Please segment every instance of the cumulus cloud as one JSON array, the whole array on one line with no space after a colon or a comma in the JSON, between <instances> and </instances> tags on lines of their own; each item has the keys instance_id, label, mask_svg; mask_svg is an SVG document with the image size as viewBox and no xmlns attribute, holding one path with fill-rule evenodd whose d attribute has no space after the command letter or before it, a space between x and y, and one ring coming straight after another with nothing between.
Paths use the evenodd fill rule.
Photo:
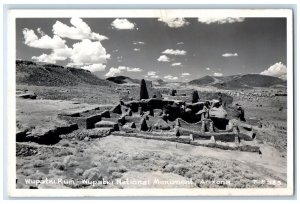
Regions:
<instances>
[{"instance_id":1,"label":"cumulus cloud","mask_svg":"<svg viewBox=\"0 0 300 204\"><path fill-rule=\"evenodd\" d=\"M80 68L87 70L88 70L92 72L101 71L105 71L106 65L102 64L90 64L92 65L87 65Z\"/></svg>"},{"instance_id":2,"label":"cumulus cloud","mask_svg":"<svg viewBox=\"0 0 300 204\"><path fill-rule=\"evenodd\" d=\"M219 73L215 72L214 75L214 76L219 77L223 76L223 73Z\"/></svg>"},{"instance_id":3,"label":"cumulus cloud","mask_svg":"<svg viewBox=\"0 0 300 204\"><path fill-rule=\"evenodd\" d=\"M39 62L52 63L56 63L56 60L54 56L50 54L50 55L43 53L42 55L38 56L33 56L32 59Z\"/></svg>"},{"instance_id":4,"label":"cumulus cloud","mask_svg":"<svg viewBox=\"0 0 300 204\"><path fill-rule=\"evenodd\" d=\"M147 76L148 77L155 78L159 78L159 75L158 77L157 72L153 71L148 71Z\"/></svg>"},{"instance_id":5,"label":"cumulus cloud","mask_svg":"<svg viewBox=\"0 0 300 204\"><path fill-rule=\"evenodd\" d=\"M169 62L170 61L169 57L168 57L165 55L161 55L157 60L157 61L164 62Z\"/></svg>"},{"instance_id":6,"label":"cumulus cloud","mask_svg":"<svg viewBox=\"0 0 300 204\"><path fill-rule=\"evenodd\" d=\"M27 28L23 28L24 44L25 44L31 47L43 49L51 49L51 54L46 54L44 53L39 56L33 56L32 59L39 62L51 63L55 63L58 61L69 60L68 66L85 69L92 71L101 71L105 70L107 59L110 59L110 54L107 54L106 49L102 45L100 41L108 38L97 33L92 32L90 28L82 19L78 18L71 18L70 22L74 26L68 26L58 21L53 25L53 30L54 36L52 38L47 35L39 28L37 29L37 33L42 36L40 38L36 35L34 31ZM71 39L80 40L80 42L74 43L70 49L66 44L66 41L61 38L67 38ZM91 41L96 40L98 41Z\"/></svg>"},{"instance_id":7,"label":"cumulus cloud","mask_svg":"<svg viewBox=\"0 0 300 204\"><path fill-rule=\"evenodd\" d=\"M221 55L224 57L237 57L238 55L238 53L225 53Z\"/></svg>"},{"instance_id":8,"label":"cumulus cloud","mask_svg":"<svg viewBox=\"0 0 300 204\"><path fill-rule=\"evenodd\" d=\"M171 75L164 76L165 79L170 80L178 80L178 77L172 76L173 75Z\"/></svg>"},{"instance_id":9,"label":"cumulus cloud","mask_svg":"<svg viewBox=\"0 0 300 204\"><path fill-rule=\"evenodd\" d=\"M110 54L107 54L105 49L102 45L100 41L94 41L94 42L88 39L85 39L80 42L73 44L73 48L71 54L69 58L71 62L66 66L69 66L86 69L92 71L101 71L105 70L105 65L107 61L107 59L110 59Z\"/></svg>"},{"instance_id":10,"label":"cumulus cloud","mask_svg":"<svg viewBox=\"0 0 300 204\"><path fill-rule=\"evenodd\" d=\"M110 68L109 72L108 72L104 75L107 77L112 77L122 72L123 71L117 68L111 67L113 68Z\"/></svg>"},{"instance_id":11,"label":"cumulus cloud","mask_svg":"<svg viewBox=\"0 0 300 204\"><path fill-rule=\"evenodd\" d=\"M69 57L70 57L72 53L72 49L66 46L63 48L55 49L54 48L50 54L47 54L43 53L42 55L38 56L33 56L32 59L39 62L50 63L56 63L56 61L61 61L65 60Z\"/></svg>"},{"instance_id":12,"label":"cumulus cloud","mask_svg":"<svg viewBox=\"0 0 300 204\"><path fill-rule=\"evenodd\" d=\"M233 23L242 22L246 19L245 18L239 17L200 17L199 19L198 17L198 22L200 22L206 24L210 24L214 23L218 24Z\"/></svg>"},{"instance_id":13,"label":"cumulus cloud","mask_svg":"<svg viewBox=\"0 0 300 204\"><path fill-rule=\"evenodd\" d=\"M164 53L162 54L176 55L186 55L186 51L184 50L179 50L167 49L161 53Z\"/></svg>"},{"instance_id":14,"label":"cumulus cloud","mask_svg":"<svg viewBox=\"0 0 300 204\"><path fill-rule=\"evenodd\" d=\"M38 48L43 49L53 49L64 48L65 46L65 40L61 39L59 36L55 35L52 38L47 35L44 35L39 38L35 33L34 30L28 29L29 28L24 28L23 31L24 41L25 39L24 43L30 47ZM39 28L39 32L41 33L41 31Z\"/></svg>"},{"instance_id":15,"label":"cumulus cloud","mask_svg":"<svg viewBox=\"0 0 300 204\"><path fill-rule=\"evenodd\" d=\"M133 68L124 66L120 66L117 68L111 67L109 71L104 75L107 77L112 77L117 75L121 73L126 71L129 72L140 72L143 70L140 68Z\"/></svg>"},{"instance_id":16,"label":"cumulus cloud","mask_svg":"<svg viewBox=\"0 0 300 204\"><path fill-rule=\"evenodd\" d=\"M56 21L56 22L53 26L53 33L63 38L68 38L76 40L90 39L93 40L98 40L100 41L109 39L107 37L98 33L92 32L90 27L89 27L87 23L86 23L81 19L76 17L72 17L74 18L71 18L70 23L74 26L69 26L65 24L60 22L61 21Z\"/></svg>"},{"instance_id":17,"label":"cumulus cloud","mask_svg":"<svg viewBox=\"0 0 300 204\"><path fill-rule=\"evenodd\" d=\"M140 48L135 48L132 50L136 51L140 51Z\"/></svg>"},{"instance_id":18,"label":"cumulus cloud","mask_svg":"<svg viewBox=\"0 0 300 204\"><path fill-rule=\"evenodd\" d=\"M286 80L287 76L287 69L286 64L285 66L282 62L279 62L275 63L275 64L271 66L267 69L260 73L262 75L267 75L276 77Z\"/></svg>"},{"instance_id":19,"label":"cumulus cloud","mask_svg":"<svg viewBox=\"0 0 300 204\"><path fill-rule=\"evenodd\" d=\"M64 48L54 49L53 48L53 53L58 56L62 58L66 58L62 60L64 60L71 56L72 54L72 48L70 48L66 46Z\"/></svg>"},{"instance_id":20,"label":"cumulus cloud","mask_svg":"<svg viewBox=\"0 0 300 204\"><path fill-rule=\"evenodd\" d=\"M177 45L181 45L185 43L184 42L178 42Z\"/></svg>"},{"instance_id":21,"label":"cumulus cloud","mask_svg":"<svg viewBox=\"0 0 300 204\"><path fill-rule=\"evenodd\" d=\"M42 36L46 35L42 30L41 28L37 28L37 32Z\"/></svg>"},{"instance_id":22,"label":"cumulus cloud","mask_svg":"<svg viewBox=\"0 0 300 204\"><path fill-rule=\"evenodd\" d=\"M148 71L147 75L149 76L153 76L157 74L156 73L155 71Z\"/></svg>"},{"instance_id":23,"label":"cumulus cloud","mask_svg":"<svg viewBox=\"0 0 300 204\"><path fill-rule=\"evenodd\" d=\"M188 23L184 18L180 18L176 17L178 18L164 17L162 17L157 20L163 22L166 24L170 27L173 28L179 28L184 26L189 25L189 21Z\"/></svg>"},{"instance_id":24,"label":"cumulus cloud","mask_svg":"<svg viewBox=\"0 0 300 204\"><path fill-rule=\"evenodd\" d=\"M106 50L102 45L100 41L97 41L93 42L89 39L85 39L80 42L73 44L73 47L72 54L70 58L72 60L71 64L79 66L83 65L96 64L102 64L107 62L107 59L110 59L110 54L106 54Z\"/></svg>"},{"instance_id":25,"label":"cumulus cloud","mask_svg":"<svg viewBox=\"0 0 300 204\"><path fill-rule=\"evenodd\" d=\"M133 42L134 45L140 45L138 44L143 45L145 44L145 42L139 41L138 41L137 42Z\"/></svg>"},{"instance_id":26,"label":"cumulus cloud","mask_svg":"<svg viewBox=\"0 0 300 204\"><path fill-rule=\"evenodd\" d=\"M140 68L132 68L128 67L127 66L126 71L131 72L140 72L143 70Z\"/></svg>"},{"instance_id":27,"label":"cumulus cloud","mask_svg":"<svg viewBox=\"0 0 300 204\"><path fill-rule=\"evenodd\" d=\"M182 76L190 76L190 73L182 73Z\"/></svg>"},{"instance_id":28,"label":"cumulus cloud","mask_svg":"<svg viewBox=\"0 0 300 204\"><path fill-rule=\"evenodd\" d=\"M112 27L118 30L126 30L124 29L130 30L134 29L135 25L136 24L132 23L126 19L120 19L118 18L114 20L111 24Z\"/></svg>"},{"instance_id":29,"label":"cumulus cloud","mask_svg":"<svg viewBox=\"0 0 300 204\"><path fill-rule=\"evenodd\" d=\"M210 71L210 68L208 67L205 68L207 69L205 70Z\"/></svg>"},{"instance_id":30,"label":"cumulus cloud","mask_svg":"<svg viewBox=\"0 0 300 204\"><path fill-rule=\"evenodd\" d=\"M182 66L182 63L180 62L176 62L178 63L172 63L171 66Z\"/></svg>"}]
</instances>

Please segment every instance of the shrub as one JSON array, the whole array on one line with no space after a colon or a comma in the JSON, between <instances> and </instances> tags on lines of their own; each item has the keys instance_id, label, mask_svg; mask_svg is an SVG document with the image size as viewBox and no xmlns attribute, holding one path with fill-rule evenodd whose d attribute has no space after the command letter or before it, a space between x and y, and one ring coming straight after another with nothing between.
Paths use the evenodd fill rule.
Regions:
<instances>
[{"instance_id":1,"label":"shrub","mask_svg":"<svg viewBox=\"0 0 300 204\"><path fill-rule=\"evenodd\" d=\"M38 171L29 176L30 179L35 180L40 180L45 179L46 175L43 173Z\"/></svg>"},{"instance_id":2,"label":"shrub","mask_svg":"<svg viewBox=\"0 0 300 204\"><path fill-rule=\"evenodd\" d=\"M80 175L80 177L83 173L83 170L80 168L76 168L74 171L74 172L76 175Z\"/></svg>"},{"instance_id":3,"label":"shrub","mask_svg":"<svg viewBox=\"0 0 300 204\"><path fill-rule=\"evenodd\" d=\"M252 174L248 173L245 173L244 176L246 179L252 180L256 179L256 176Z\"/></svg>"},{"instance_id":4,"label":"shrub","mask_svg":"<svg viewBox=\"0 0 300 204\"><path fill-rule=\"evenodd\" d=\"M186 175L184 174L189 171L186 167L185 165L178 164L175 168L175 172L180 175L182 176Z\"/></svg>"},{"instance_id":5,"label":"shrub","mask_svg":"<svg viewBox=\"0 0 300 204\"><path fill-rule=\"evenodd\" d=\"M73 153L69 150L65 149L60 149L62 150L58 150L60 151L56 153L55 156L60 157L70 155Z\"/></svg>"},{"instance_id":6,"label":"shrub","mask_svg":"<svg viewBox=\"0 0 300 204\"><path fill-rule=\"evenodd\" d=\"M185 176L188 178L192 178L194 174L194 172L190 171L188 172L187 172Z\"/></svg>"},{"instance_id":7,"label":"shrub","mask_svg":"<svg viewBox=\"0 0 300 204\"><path fill-rule=\"evenodd\" d=\"M158 166L162 168L165 168L169 163L166 161L161 160L157 160L153 158L154 159L154 163Z\"/></svg>"},{"instance_id":8,"label":"shrub","mask_svg":"<svg viewBox=\"0 0 300 204\"><path fill-rule=\"evenodd\" d=\"M167 164L163 170L163 172L172 172L176 169L175 168L172 164L168 164L168 166Z\"/></svg>"},{"instance_id":9,"label":"shrub","mask_svg":"<svg viewBox=\"0 0 300 204\"><path fill-rule=\"evenodd\" d=\"M111 162L118 163L118 159L114 157L113 156L110 160Z\"/></svg>"},{"instance_id":10,"label":"shrub","mask_svg":"<svg viewBox=\"0 0 300 204\"><path fill-rule=\"evenodd\" d=\"M136 153L136 154L132 156L132 160L144 160L149 159L149 156L142 153Z\"/></svg>"},{"instance_id":11,"label":"shrub","mask_svg":"<svg viewBox=\"0 0 300 204\"><path fill-rule=\"evenodd\" d=\"M63 171L67 168L66 167L63 163L59 162L56 162L52 164L52 167L59 170Z\"/></svg>"},{"instance_id":12,"label":"shrub","mask_svg":"<svg viewBox=\"0 0 300 204\"><path fill-rule=\"evenodd\" d=\"M101 180L102 178L100 170L97 168L95 167L84 171L83 176L85 179L94 180Z\"/></svg>"},{"instance_id":13,"label":"shrub","mask_svg":"<svg viewBox=\"0 0 300 204\"><path fill-rule=\"evenodd\" d=\"M64 143L60 146L67 147L71 146L67 143Z\"/></svg>"},{"instance_id":14,"label":"shrub","mask_svg":"<svg viewBox=\"0 0 300 204\"><path fill-rule=\"evenodd\" d=\"M159 156L159 158L163 159L161 160L166 160L170 161L175 159L173 156L167 153L161 153Z\"/></svg>"},{"instance_id":15,"label":"shrub","mask_svg":"<svg viewBox=\"0 0 300 204\"><path fill-rule=\"evenodd\" d=\"M94 161L92 161L91 164L92 167L97 167L99 165L98 162Z\"/></svg>"},{"instance_id":16,"label":"shrub","mask_svg":"<svg viewBox=\"0 0 300 204\"><path fill-rule=\"evenodd\" d=\"M124 166L120 166L118 170L119 172L124 173L128 171L126 167Z\"/></svg>"},{"instance_id":17,"label":"shrub","mask_svg":"<svg viewBox=\"0 0 300 204\"><path fill-rule=\"evenodd\" d=\"M216 171L215 175L219 178L223 178L224 174L222 171Z\"/></svg>"},{"instance_id":18,"label":"shrub","mask_svg":"<svg viewBox=\"0 0 300 204\"><path fill-rule=\"evenodd\" d=\"M70 161L68 165L70 167L78 166L80 164L76 161Z\"/></svg>"},{"instance_id":19,"label":"shrub","mask_svg":"<svg viewBox=\"0 0 300 204\"><path fill-rule=\"evenodd\" d=\"M44 166L44 162L40 160L38 160L34 162L33 166L36 167L40 167Z\"/></svg>"},{"instance_id":20,"label":"shrub","mask_svg":"<svg viewBox=\"0 0 300 204\"><path fill-rule=\"evenodd\" d=\"M213 180L214 178L214 174L213 174L209 172L203 172L201 178L204 180Z\"/></svg>"},{"instance_id":21,"label":"shrub","mask_svg":"<svg viewBox=\"0 0 300 204\"><path fill-rule=\"evenodd\" d=\"M44 160L48 158L47 157L46 155L40 155L39 158L40 160Z\"/></svg>"},{"instance_id":22,"label":"shrub","mask_svg":"<svg viewBox=\"0 0 300 204\"><path fill-rule=\"evenodd\" d=\"M50 169L48 175L47 174L48 178L53 178L51 177L56 178L57 176L61 176L64 172L60 170L56 169Z\"/></svg>"},{"instance_id":23,"label":"shrub","mask_svg":"<svg viewBox=\"0 0 300 204\"><path fill-rule=\"evenodd\" d=\"M74 160L74 156L68 155L70 156L66 156L63 160L63 164L66 166L70 163L73 158Z\"/></svg>"},{"instance_id":24,"label":"shrub","mask_svg":"<svg viewBox=\"0 0 300 204\"><path fill-rule=\"evenodd\" d=\"M128 156L125 154L117 154L116 156L117 160L123 160L127 159Z\"/></svg>"},{"instance_id":25,"label":"shrub","mask_svg":"<svg viewBox=\"0 0 300 204\"><path fill-rule=\"evenodd\" d=\"M121 178L122 176L122 174L118 172L113 172L112 175L113 180L115 178Z\"/></svg>"},{"instance_id":26,"label":"shrub","mask_svg":"<svg viewBox=\"0 0 300 204\"><path fill-rule=\"evenodd\" d=\"M25 176L29 176L34 174L34 170L30 169L24 169L26 170L22 170L19 172Z\"/></svg>"},{"instance_id":27,"label":"shrub","mask_svg":"<svg viewBox=\"0 0 300 204\"><path fill-rule=\"evenodd\" d=\"M111 173L118 171L116 167L110 167L107 169L108 173L112 174Z\"/></svg>"}]
</instances>

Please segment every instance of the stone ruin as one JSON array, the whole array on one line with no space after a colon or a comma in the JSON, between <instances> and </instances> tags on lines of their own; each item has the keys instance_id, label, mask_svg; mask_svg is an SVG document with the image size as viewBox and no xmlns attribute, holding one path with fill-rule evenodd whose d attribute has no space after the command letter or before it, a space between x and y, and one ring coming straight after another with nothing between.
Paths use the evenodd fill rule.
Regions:
<instances>
[{"instance_id":1,"label":"stone ruin","mask_svg":"<svg viewBox=\"0 0 300 204\"><path fill-rule=\"evenodd\" d=\"M254 144L256 134L251 126L245 122L244 111L242 107L238 104L231 106L222 101L222 97L215 98L217 99L201 101L197 91L191 93L192 102L189 103L184 100L165 99L162 97L157 97L149 98L146 85L142 79L140 94L140 100L122 101L110 109L101 112L93 111L97 114L86 114L85 118L79 115L71 116L73 122L77 123L80 129L101 129L104 134L103 136L112 135L130 137L136 137L185 143L195 145L214 147L224 149L246 151L255 152L259 152L259 147Z\"/></svg>"},{"instance_id":2,"label":"stone ruin","mask_svg":"<svg viewBox=\"0 0 300 204\"><path fill-rule=\"evenodd\" d=\"M135 137L184 143L194 145L211 147L231 150L235 150L255 152L260 152L258 147L255 142L256 133L254 132L253 127L245 122L244 111L242 107L238 104L231 106L222 101L222 96L215 99L201 101L197 91L191 93L192 102L187 102L183 100L164 99L162 94L158 97L149 98L146 85L142 80L142 84L140 100L121 101L116 106L103 108L103 106L81 112L62 113L57 116L60 118L66 120L73 126L72 130L68 131L58 131L57 135L61 132L66 135L60 136L62 138L70 133L74 137L74 132L77 132L79 138L86 140L112 135L128 137ZM19 141L26 141L23 136L17 137ZM51 138L57 132L51 132Z\"/></svg>"}]
</instances>

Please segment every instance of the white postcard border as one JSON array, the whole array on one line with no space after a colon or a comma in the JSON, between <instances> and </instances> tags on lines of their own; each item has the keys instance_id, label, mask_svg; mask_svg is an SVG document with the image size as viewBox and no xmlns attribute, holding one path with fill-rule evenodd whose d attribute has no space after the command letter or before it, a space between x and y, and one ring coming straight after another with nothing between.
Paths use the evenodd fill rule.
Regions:
<instances>
[{"instance_id":1,"label":"white postcard border","mask_svg":"<svg viewBox=\"0 0 300 204\"><path fill-rule=\"evenodd\" d=\"M8 11L8 55L7 71L8 91L7 100L8 125L8 133L7 137L8 143L8 196L13 197L72 197L95 196L107 196L111 197L118 196L246 196L244 195L253 196L292 195L294 188L293 169L294 159L293 155L294 151L293 146L294 134L294 106L294 98L293 93L294 89L293 72L293 19L292 10L288 9L193 9L104 9L16 9ZM125 17L128 18L158 18L162 16L175 17L196 17L210 16L219 17L225 16L238 17L283 17L287 18L287 83L288 94L287 105L288 109L287 124L287 188L261 188L239 189L228 188L224 189L202 189L204 188L195 189L96 189L16 189L16 137L16 101L15 94L16 86L15 81L16 38L16 29L15 18L69 18L75 16L79 17L92 18L102 17L109 18Z\"/></svg>"}]
</instances>

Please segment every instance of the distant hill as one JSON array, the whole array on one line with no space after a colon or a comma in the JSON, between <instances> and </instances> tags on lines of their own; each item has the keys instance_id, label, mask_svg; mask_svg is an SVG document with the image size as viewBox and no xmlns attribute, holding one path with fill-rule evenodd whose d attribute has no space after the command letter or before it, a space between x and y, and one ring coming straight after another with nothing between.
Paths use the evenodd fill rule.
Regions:
<instances>
[{"instance_id":1,"label":"distant hill","mask_svg":"<svg viewBox=\"0 0 300 204\"><path fill-rule=\"evenodd\" d=\"M110 77L106 78L106 80L119 84L131 83L135 84L139 84L140 82L141 81L137 79L133 79L129 77L123 76L118 76L114 77Z\"/></svg>"},{"instance_id":2,"label":"distant hill","mask_svg":"<svg viewBox=\"0 0 300 204\"><path fill-rule=\"evenodd\" d=\"M167 83L161 79L154 79L156 80L152 80L152 84L155 86L159 86L164 85Z\"/></svg>"},{"instance_id":3,"label":"distant hill","mask_svg":"<svg viewBox=\"0 0 300 204\"><path fill-rule=\"evenodd\" d=\"M203 86L213 86L218 88L229 89L245 88L262 87L271 87L280 85L281 86L286 86L286 81L283 80L279 78L265 75L255 74L247 74L245 75L236 75L220 77L210 76L205 76L199 79L193 80L188 83L188 84L192 85Z\"/></svg>"},{"instance_id":4,"label":"distant hill","mask_svg":"<svg viewBox=\"0 0 300 204\"><path fill-rule=\"evenodd\" d=\"M211 76L205 76L199 79L196 79L189 82L189 84L197 85L201 86L203 85L207 85L211 84L216 81L216 78Z\"/></svg>"},{"instance_id":5,"label":"distant hill","mask_svg":"<svg viewBox=\"0 0 300 204\"><path fill-rule=\"evenodd\" d=\"M133 79L129 77L125 76L117 76L115 77L110 77L106 78L106 80L119 84L133 84L140 85L140 81L142 80L138 79ZM145 79L147 86L152 86L152 81L146 80Z\"/></svg>"},{"instance_id":6,"label":"distant hill","mask_svg":"<svg viewBox=\"0 0 300 204\"><path fill-rule=\"evenodd\" d=\"M51 64L39 64L31 61L17 60L16 63L16 80L17 84L24 84L42 86L75 86L80 84L84 84L105 86L112 85L109 81L99 78L87 70L77 68L65 67L57 65Z\"/></svg>"}]
</instances>

